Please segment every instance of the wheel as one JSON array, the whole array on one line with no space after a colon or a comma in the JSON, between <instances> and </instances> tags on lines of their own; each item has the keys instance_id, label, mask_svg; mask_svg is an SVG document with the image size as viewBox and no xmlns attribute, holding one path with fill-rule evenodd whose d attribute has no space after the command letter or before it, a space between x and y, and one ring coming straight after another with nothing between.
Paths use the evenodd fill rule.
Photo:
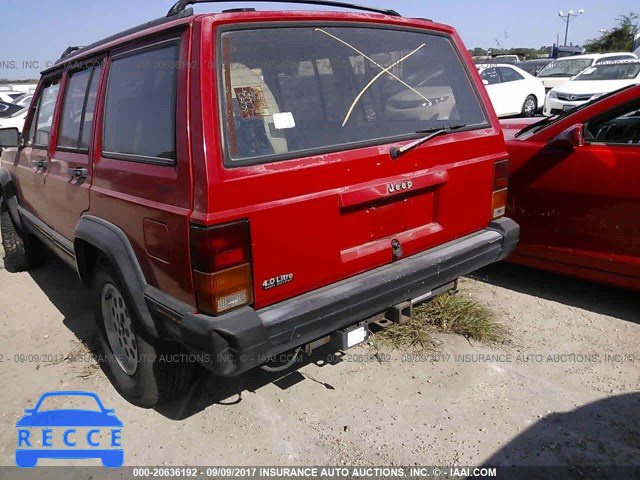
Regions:
<instances>
[{"instance_id":1,"label":"wheel","mask_svg":"<svg viewBox=\"0 0 640 480\"><path fill-rule=\"evenodd\" d=\"M537 110L537 101L534 95L528 95L523 104L522 111L522 116L527 117L532 117L536 114Z\"/></svg>"},{"instance_id":2,"label":"wheel","mask_svg":"<svg viewBox=\"0 0 640 480\"><path fill-rule=\"evenodd\" d=\"M154 339L144 330L130 305L129 295L119 278L106 259L100 258L96 265L92 290L92 298L95 308L95 319L102 352L99 359L103 369L118 392L127 400L133 404L145 408L150 408L164 400L170 399L188 386L194 369L194 363L186 361L178 344Z\"/></svg>"},{"instance_id":3,"label":"wheel","mask_svg":"<svg viewBox=\"0 0 640 480\"><path fill-rule=\"evenodd\" d=\"M0 199L0 227L2 240L2 244L5 254L4 265L6 270L10 272L18 272L25 271L35 266L41 262L42 258L42 254L41 249L45 247L34 237L28 234L24 234L18 231L11 218L6 203L4 199Z\"/></svg>"}]
</instances>

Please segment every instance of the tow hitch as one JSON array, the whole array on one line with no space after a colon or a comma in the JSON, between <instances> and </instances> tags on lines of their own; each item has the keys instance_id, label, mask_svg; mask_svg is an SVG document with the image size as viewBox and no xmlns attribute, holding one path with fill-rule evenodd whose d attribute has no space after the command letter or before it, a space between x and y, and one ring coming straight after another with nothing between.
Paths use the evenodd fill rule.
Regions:
<instances>
[{"instance_id":1,"label":"tow hitch","mask_svg":"<svg viewBox=\"0 0 640 480\"><path fill-rule=\"evenodd\" d=\"M371 333L370 326L374 325L378 329L386 328L394 324L404 325L413 319L414 307L436 296L446 292L453 294L457 293L457 280L454 281L446 284L416 298L402 302L389 308L385 311L350 326L337 330L329 335L316 340L307 344L303 347L305 354L310 355L314 349L329 343L336 348L340 350L346 350L364 342L368 339Z\"/></svg>"}]
</instances>

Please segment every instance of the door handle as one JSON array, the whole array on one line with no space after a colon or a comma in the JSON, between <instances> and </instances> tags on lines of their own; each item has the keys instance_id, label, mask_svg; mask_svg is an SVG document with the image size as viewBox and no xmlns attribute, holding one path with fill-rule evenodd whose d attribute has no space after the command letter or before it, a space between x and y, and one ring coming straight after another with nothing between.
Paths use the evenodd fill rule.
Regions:
<instances>
[{"instance_id":1,"label":"door handle","mask_svg":"<svg viewBox=\"0 0 640 480\"><path fill-rule=\"evenodd\" d=\"M88 170L85 168L77 167L79 168L69 168L68 171L69 176L73 178L83 179L87 177L88 175Z\"/></svg>"}]
</instances>

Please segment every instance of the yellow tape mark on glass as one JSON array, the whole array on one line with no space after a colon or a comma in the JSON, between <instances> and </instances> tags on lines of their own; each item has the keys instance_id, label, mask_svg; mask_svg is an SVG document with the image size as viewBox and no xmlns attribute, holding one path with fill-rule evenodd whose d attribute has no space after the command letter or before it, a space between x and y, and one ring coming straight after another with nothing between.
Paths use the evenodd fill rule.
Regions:
<instances>
[{"instance_id":1,"label":"yellow tape mark on glass","mask_svg":"<svg viewBox=\"0 0 640 480\"><path fill-rule=\"evenodd\" d=\"M382 76L386 73L393 78L415 93L424 100L431 106L432 102L418 91L394 74L390 69L403 62L409 58L421 49L426 46L425 42L411 52L397 61L387 67L384 67L352 45L336 36L320 28L314 29L332 38L350 48L367 60L382 70L361 90L352 103L346 114L346 115L341 127L344 127L348 121L356 105L369 88Z\"/></svg>"}]
</instances>

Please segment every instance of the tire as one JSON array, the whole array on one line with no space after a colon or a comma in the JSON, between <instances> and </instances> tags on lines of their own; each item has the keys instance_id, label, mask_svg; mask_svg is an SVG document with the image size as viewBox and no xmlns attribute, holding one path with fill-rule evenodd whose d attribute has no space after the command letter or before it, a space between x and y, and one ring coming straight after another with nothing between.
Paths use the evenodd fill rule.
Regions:
<instances>
[{"instance_id":1,"label":"tire","mask_svg":"<svg viewBox=\"0 0 640 480\"><path fill-rule=\"evenodd\" d=\"M6 270L13 273L25 271L38 265L42 260L42 254L41 249L45 247L32 236L28 234L23 234L17 230L10 216L5 200L1 198L0 203L0 227L2 240L2 244L5 253L4 264Z\"/></svg>"},{"instance_id":2,"label":"tire","mask_svg":"<svg viewBox=\"0 0 640 480\"><path fill-rule=\"evenodd\" d=\"M536 98L533 94L526 97L526 98L523 104L521 113L523 117L532 117L536 114L538 107Z\"/></svg>"},{"instance_id":3,"label":"tire","mask_svg":"<svg viewBox=\"0 0 640 480\"><path fill-rule=\"evenodd\" d=\"M129 295L116 273L105 258L99 258L94 273L91 298L95 308L95 320L102 353L98 358L103 369L117 391L129 402L142 408L152 408L160 402L170 399L189 386L195 365L180 355L185 352L178 344L154 339L146 332L130 307L132 303Z\"/></svg>"}]
</instances>

